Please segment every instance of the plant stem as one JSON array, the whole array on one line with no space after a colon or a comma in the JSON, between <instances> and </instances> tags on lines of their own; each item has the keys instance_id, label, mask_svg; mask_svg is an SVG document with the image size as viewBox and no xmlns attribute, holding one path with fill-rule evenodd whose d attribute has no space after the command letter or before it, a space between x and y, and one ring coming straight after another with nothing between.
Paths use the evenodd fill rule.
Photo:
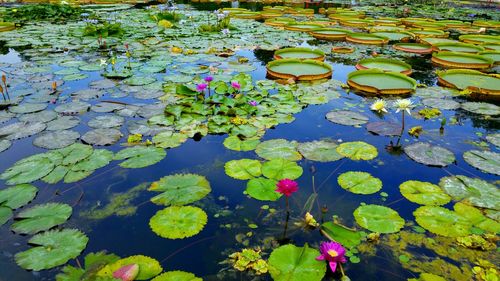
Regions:
<instances>
[{"instance_id":1,"label":"plant stem","mask_svg":"<svg viewBox=\"0 0 500 281\"><path fill-rule=\"evenodd\" d=\"M338 263L342 276L345 276L345 274L341 263L340 262Z\"/></svg>"},{"instance_id":2,"label":"plant stem","mask_svg":"<svg viewBox=\"0 0 500 281\"><path fill-rule=\"evenodd\" d=\"M402 110L402 122L401 131L396 144L396 147L398 147L402 136L404 132L405 124L405 112L406 111Z\"/></svg>"}]
</instances>

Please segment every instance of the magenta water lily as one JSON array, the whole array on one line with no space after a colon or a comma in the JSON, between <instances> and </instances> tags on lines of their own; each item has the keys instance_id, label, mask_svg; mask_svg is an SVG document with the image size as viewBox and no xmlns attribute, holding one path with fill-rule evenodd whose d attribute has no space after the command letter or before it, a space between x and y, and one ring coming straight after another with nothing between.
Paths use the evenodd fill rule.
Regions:
<instances>
[{"instance_id":1,"label":"magenta water lily","mask_svg":"<svg viewBox=\"0 0 500 281\"><path fill-rule=\"evenodd\" d=\"M320 251L321 255L315 258L319 261L327 261L333 273L336 271L338 264L341 268L341 263L346 263L345 253L346 251L344 247L340 243L336 242L322 242L320 245Z\"/></svg>"},{"instance_id":2,"label":"magenta water lily","mask_svg":"<svg viewBox=\"0 0 500 281\"><path fill-rule=\"evenodd\" d=\"M239 90L241 89L241 85L237 82L233 81L232 83L231 81L231 88L232 86L235 90Z\"/></svg>"},{"instance_id":3,"label":"magenta water lily","mask_svg":"<svg viewBox=\"0 0 500 281\"><path fill-rule=\"evenodd\" d=\"M202 84L198 84L196 87L196 91L201 93L202 92L206 89L208 85L205 83L200 83Z\"/></svg>"},{"instance_id":4,"label":"magenta water lily","mask_svg":"<svg viewBox=\"0 0 500 281\"><path fill-rule=\"evenodd\" d=\"M213 81L214 77L213 79L213 76L206 76L204 79L204 81L208 83L212 81Z\"/></svg>"},{"instance_id":5,"label":"magenta water lily","mask_svg":"<svg viewBox=\"0 0 500 281\"><path fill-rule=\"evenodd\" d=\"M275 191L284 195L287 197L291 196L294 193L298 191L298 184L297 182L290 179L282 179L276 184L277 188Z\"/></svg>"}]
</instances>

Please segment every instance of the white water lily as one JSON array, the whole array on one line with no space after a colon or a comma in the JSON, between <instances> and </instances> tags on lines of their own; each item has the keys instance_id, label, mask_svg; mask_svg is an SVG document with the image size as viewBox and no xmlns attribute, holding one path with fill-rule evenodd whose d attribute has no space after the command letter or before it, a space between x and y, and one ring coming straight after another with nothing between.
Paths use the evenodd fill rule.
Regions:
<instances>
[{"instance_id":1,"label":"white water lily","mask_svg":"<svg viewBox=\"0 0 500 281\"><path fill-rule=\"evenodd\" d=\"M396 113L400 112L401 111L405 111L409 113L407 114L411 114L410 111L414 106L411 100L409 99L399 99L394 102L394 106L396 107Z\"/></svg>"},{"instance_id":2,"label":"white water lily","mask_svg":"<svg viewBox=\"0 0 500 281\"><path fill-rule=\"evenodd\" d=\"M222 29L221 32L223 35L228 35L230 33L229 29Z\"/></svg>"},{"instance_id":3,"label":"white water lily","mask_svg":"<svg viewBox=\"0 0 500 281\"><path fill-rule=\"evenodd\" d=\"M100 59L100 66L107 66L108 64L107 65L107 60L105 59Z\"/></svg>"},{"instance_id":4,"label":"white water lily","mask_svg":"<svg viewBox=\"0 0 500 281\"><path fill-rule=\"evenodd\" d=\"M370 109L373 111L377 111L379 113L383 112L387 113L388 112L386 108L387 104L384 100L380 99L378 99L373 103L371 104Z\"/></svg>"}]
</instances>

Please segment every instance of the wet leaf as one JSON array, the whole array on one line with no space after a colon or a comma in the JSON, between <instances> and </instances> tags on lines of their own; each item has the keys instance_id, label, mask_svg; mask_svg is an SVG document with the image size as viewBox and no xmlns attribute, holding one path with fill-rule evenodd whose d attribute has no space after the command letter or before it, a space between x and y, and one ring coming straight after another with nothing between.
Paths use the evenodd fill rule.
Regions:
<instances>
[{"instance_id":1,"label":"wet leaf","mask_svg":"<svg viewBox=\"0 0 500 281\"><path fill-rule=\"evenodd\" d=\"M336 161L345 157L338 153L336 149L338 146L337 144L331 141L313 141L311 142L299 143L298 148L299 152L307 159L314 161L323 162L329 162Z\"/></svg>"},{"instance_id":2,"label":"wet leaf","mask_svg":"<svg viewBox=\"0 0 500 281\"><path fill-rule=\"evenodd\" d=\"M277 180L262 178L256 178L249 180L247 184L246 193L253 198L263 201L275 201L281 197L281 194L275 191L277 187L276 188Z\"/></svg>"},{"instance_id":3,"label":"wet leaf","mask_svg":"<svg viewBox=\"0 0 500 281\"><path fill-rule=\"evenodd\" d=\"M224 167L225 167L225 171L227 175L233 178L242 180L253 179L251 178L259 177L262 173L261 169L262 167L261 163L257 160L249 159L242 159L238 160L232 160L226 163Z\"/></svg>"},{"instance_id":4,"label":"wet leaf","mask_svg":"<svg viewBox=\"0 0 500 281\"><path fill-rule=\"evenodd\" d=\"M21 212L16 217L16 219L21 219L13 223L11 228L14 232L22 234L35 234L41 231L46 230L66 222L72 213L72 209L68 204L54 203L46 203L48 204L37 205Z\"/></svg>"},{"instance_id":5,"label":"wet leaf","mask_svg":"<svg viewBox=\"0 0 500 281\"><path fill-rule=\"evenodd\" d=\"M242 140L236 136L228 136L224 141L224 146L229 149L237 151L250 151L256 149L257 145L261 142L259 138L254 138Z\"/></svg>"},{"instance_id":6,"label":"wet leaf","mask_svg":"<svg viewBox=\"0 0 500 281\"><path fill-rule=\"evenodd\" d=\"M1 190L0 191L0 206L9 208L14 210L19 208L27 204L34 199L38 191L36 187L30 184L22 184L14 186Z\"/></svg>"},{"instance_id":7,"label":"wet leaf","mask_svg":"<svg viewBox=\"0 0 500 281\"><path fill-rule=\"evenodd\" d=\"M139 267L139 271L138 275L133 280L148 280L162 272L162 268L159 262L155 259L146 256L140 255L136 255L121 259L107 265L98 271L97 276L112 278L114 272L123 267L132 264L137 264Z\"/></svg>"},{"instance_id":8,"label":"wet leaf","mask_svg":"<svg viewBox=\"0 0 500 281\"><path fill-rule=\"evenodd\" d=\"M326 114L326 118L330 121L338 124L352 126L356 126L364 124L368 122L369 118L366 116L362 114L356 112L345 110L333 110Z\"/></svg>"},{"instance_id":9,"label":"wet leaf","mask_svg":"<svg viewBox=\"0 0 500 281\"><path fill-rule=\"evenodd\" d=\"M258 145L255 151L259 156L267 160L277 159L280 158L285 159L291 161L297 161L303 158L297 150L297 143L294 141L288 141L284 139L274 139L262 142Z\"/></svg>"},{"instance_id":10,"label":"wet leaf","mask_svg":"<svg viewBox=\"0 0 500 281\"><path fill-rule=\"evenodd\" d=\"M302 174L303 170L296 162L288 161L284 159L275 159L265 162L262 166L262 174L266 177L272 179L278 180L285 179L295 179L299 178Z\"/></svg>"},{"instance_id":11,"label":"wet leaf","mask_svg":"<svg viewBox=\"0 0 500 281\"><path fill-rule=\"evenodd\" d=\"M203 279L197 277L193 274L188 272L180 271L170 271L162 274L152 279L151 281L203 281Z\"/></svg>"},{"instance_id":12,"label":"wet leaf","mask_svg":"<svg viewBox=\"0 0 500 281\"><path fill-rule=\"evenodd\" d=\"M471 150L466 152L463 154L464 160L472 166L484 172L493 174L500 175L500 153L488 151Z\"/></svg>"},{"instance_id":13,"label":"wet leaf","mask_svg":"<svg viewBox=\"0 0 500 281\"><path fill-rule=\"evenodd\" d=\"M496 186L478 178L472 178L461 175L456 175L458 176L444 177L440 179L439 186L456 201L464 200L474 206L496 210L500 210L500 192Z\"/></svg>"}]
</instances>

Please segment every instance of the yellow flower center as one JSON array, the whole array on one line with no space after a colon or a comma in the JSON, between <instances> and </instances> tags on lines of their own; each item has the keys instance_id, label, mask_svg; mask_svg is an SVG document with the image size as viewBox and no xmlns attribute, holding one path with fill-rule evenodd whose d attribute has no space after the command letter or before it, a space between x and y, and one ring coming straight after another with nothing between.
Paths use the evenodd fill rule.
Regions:
<instances>
[{"instance_id":1,"label":"yellow flower center","mask_svg":"<svg viewBox=\"0 0 500 281\"><path fill-rule=\"evenodd\" d=\"M336 257L338 256L338 252L334 250L328 250L327 254L328 253L331 257Z\"/></svg>"}]
</instances>

